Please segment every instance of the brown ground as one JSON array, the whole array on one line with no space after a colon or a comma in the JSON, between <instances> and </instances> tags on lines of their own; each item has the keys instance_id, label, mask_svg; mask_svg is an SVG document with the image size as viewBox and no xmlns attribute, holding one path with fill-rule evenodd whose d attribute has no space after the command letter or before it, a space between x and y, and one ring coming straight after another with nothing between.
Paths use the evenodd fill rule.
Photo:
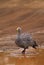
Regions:
<instances>
[{"instance_id":1,"label":"brown ground","mask_svg":"<svg viewBox=\"0 0 44 65\"><path fill-rule=\"evenodd\" d=\"M36 40L38 44L44 45L44 1L39 1L41 0L37 1L34 1L30 0L32 1L26 0L20 0L22 1L18 0L3 0L5 1L1 0L0 1L0 45L4 46L3 45L7 43L8 45L8 43L11 44L9 43L13 44L15 42L11 41L11 38L14 39L14 35L16 34L16 28L19 26L21 26L23 30L23 32L30 32L32 35L33 39L35 39ZM0 53L0 65L19 65L20 62L20 65L44 65L44 50L43 49L39 49L39 51L40 51L38 55L35 55L35 58L32 54L33 57L31 57L29 56L28 58L24 56L22 57L24 58L20 58L20 59L15 57L11 57L10 55L10 57L6 56L8 53L7 54L3 53ZM7 64L4 60L6 57L7 62ZM4 49L7 45L3 47ZM9 40L8 42L6 41ZM11 48L10 46L9 48ZM27 54L26 56L28 56ZM1 49L1 46L0 47Z\"/></svg>"}]
</instances>

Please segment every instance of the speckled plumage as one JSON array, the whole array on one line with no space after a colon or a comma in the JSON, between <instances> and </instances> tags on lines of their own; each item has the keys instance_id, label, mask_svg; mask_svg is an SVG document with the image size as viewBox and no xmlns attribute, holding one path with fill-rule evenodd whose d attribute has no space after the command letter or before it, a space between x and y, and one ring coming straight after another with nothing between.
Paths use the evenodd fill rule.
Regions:
<instances>
[{"instance_id":1,"label":"speckled plumage","mask_svg":"<svg viewBox=\"0 0 44 65\"><path fill-rule=\"evenodd\" d=\"M30 35L26 33L23 33L19 35L16 35L16 41L15 41L18 46L24 48L31 46L33 43L32 44L33 41L31 35Z\"/></svg>"},{"instance_id":2,"label":"speckled plumage","mask_svg":"<svg viewBox=\"0 0 44 65\"><path fill-rule=\"evenodd\" d=\"M19 27L18 26L17 31L15 42L18 46L23 48L26 49L30 46L32 46L32 47L37 45L36 42L33 41L32 36L28 33L23 33L21 32L21 28Z\"/></svg>"}]
</instances>

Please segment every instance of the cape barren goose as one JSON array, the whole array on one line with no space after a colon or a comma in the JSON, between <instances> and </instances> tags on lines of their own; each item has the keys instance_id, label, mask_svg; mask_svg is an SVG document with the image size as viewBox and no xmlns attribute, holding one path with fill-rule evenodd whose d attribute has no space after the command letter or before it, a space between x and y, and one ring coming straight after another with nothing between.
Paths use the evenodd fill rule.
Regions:
<instances>
[{"instance_id":1,"label":"cape barren goose","mask_svg":"<svg viewBox=\"0 0 44 65\"><path fill-rule=\"evenodd\" d=\"M22 48L23 48L25 49L21 52L24 53L25 53L25 50L30 46L31 46L36 49L37 45L38 46L36 42L36 41L33 40L31 35L27 33L22 33L22 31L21 27L18 27L17 30L16 39L15 37L15 42L17 45L18 46Z\"/></svg>"}]
</instances>

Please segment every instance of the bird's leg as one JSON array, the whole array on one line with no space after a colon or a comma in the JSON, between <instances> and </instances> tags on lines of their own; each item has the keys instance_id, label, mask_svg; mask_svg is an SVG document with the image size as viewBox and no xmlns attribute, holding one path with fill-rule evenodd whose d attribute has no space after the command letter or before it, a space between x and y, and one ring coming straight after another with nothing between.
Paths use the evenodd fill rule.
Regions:
<instances>
[{"instance_id":1,"label":"bird's leg","mask_svg":"<svg viewBox=\"0 0 44 65\"><path fill-rule=\"evenodd\" d=\"M37 48L33 45L32 47L36 49Z\"/></svg>"},{"instance_id":2,"label":"bird's leg","mask_svg":"<svg viewBox=\"0 0 44 65\"><path fill-rule=\"evenodd\" d=\"M37 43L35 42L37 41L34 41L34 45L32 47L36 49L36 47L38 47Z\"/></svg>"},{"instance_id":3,"label":"bird's leg","mask_svg":"<svg viewBox=\"0 0 44 65\"><path fill-rule=\"evenodd\" d=\"M25 49L21 52L24 54L25 54L25 50L27 49L23 48Z\"/></svg>"}]
</instances>

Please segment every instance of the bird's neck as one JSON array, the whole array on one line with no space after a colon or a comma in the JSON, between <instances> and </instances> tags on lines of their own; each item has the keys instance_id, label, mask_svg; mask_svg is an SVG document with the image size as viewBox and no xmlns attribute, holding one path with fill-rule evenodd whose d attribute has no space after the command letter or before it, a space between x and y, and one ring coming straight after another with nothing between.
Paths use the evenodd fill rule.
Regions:
<instances>
[{"instance_id":1,"label":"bird's neck","mask_svg":"<svg viewBox=\"0 0 44 65\"><path fill-rule=\"evenodd\" d=\"M21 32L18 32L17 35L19 38L21 34Z\"/></svg>"}]
</instances>

